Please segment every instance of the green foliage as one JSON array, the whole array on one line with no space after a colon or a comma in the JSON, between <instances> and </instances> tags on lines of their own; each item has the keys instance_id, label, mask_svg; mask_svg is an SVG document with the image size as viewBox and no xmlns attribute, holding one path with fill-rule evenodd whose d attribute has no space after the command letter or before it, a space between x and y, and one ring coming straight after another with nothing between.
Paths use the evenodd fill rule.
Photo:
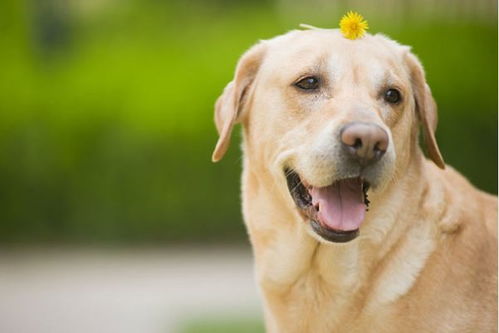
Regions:
<instances>
[{"instance_id":1,"label":"green foliage","mask_svg":"<svg viewBox=\"0 0 499 333\"><path fill-rule=\"evenodd\" d=\"M210 155L217 138L212 119L214 101L231 78L238 57L257 40L268 38L296 27L302 20L297 16L287 25L271 5L263 3L258 8L248 4L219 4L211 7L199 2L171 3L129 1L93 12L73 9L74 14L61 20L61 27L67 30L67 37L50 46L36 32L39 26L32 13L39 9L14 0L8 0L0 12L3 31L0 35L0 195L0 240L6 242L78 241L83 242L160 242L169 241L236 242L246 238L241 220L239 197L240 154L237 133L229 153L223 161L215 165L210 162ZM439 142L446 161L468 176L476 185L490 192L497 192L497 33L495 25L468 21L409 21L395 25L363 12L370 25L405 44L410 44L425 65L429 81L440 108Z\"/></svg>"},{"instance_id":2,"label":"green foliage","mask_svg":"<svg viewBox=\"0 0 499 333\"><path fill-rule=\"evenodd\" d=\"M235 333L233 332L242 333L256 333L265 332L263 324L260 320L240 319L236 318L224 319L211 318L209 319L203 319L193 320L186 323L183 326L180 330L180 333Z\"/></svg>"}]
</instances>

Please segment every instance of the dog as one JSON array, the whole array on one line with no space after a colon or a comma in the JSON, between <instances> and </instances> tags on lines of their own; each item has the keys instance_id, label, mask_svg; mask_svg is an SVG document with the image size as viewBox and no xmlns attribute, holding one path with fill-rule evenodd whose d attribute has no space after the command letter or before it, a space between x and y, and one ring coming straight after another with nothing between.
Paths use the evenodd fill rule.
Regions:
<instances>
[{"instance_id":1,"label":"dog","mask_svg":"<svg viewBox=\"0 0 499 333\"><path fill-rule=\"evenodd\" d=\"M422 65L410 49L380 34L368 34L357 40L348 40L335 29L295 30L253 46L239 59L233 80L227 85L215 106L215 124L220 135L211 160L219 161L228 148L234 124L241 123L243 127L243 156L242 191L243 215L254 253L256 277L263 299L266 331L272 332L497 332L497 198L474 188L461 174L445 164L436 141L437 111ZM425 158L418 143L421 128L429 159Z\"/></svg>"}]
</instances>

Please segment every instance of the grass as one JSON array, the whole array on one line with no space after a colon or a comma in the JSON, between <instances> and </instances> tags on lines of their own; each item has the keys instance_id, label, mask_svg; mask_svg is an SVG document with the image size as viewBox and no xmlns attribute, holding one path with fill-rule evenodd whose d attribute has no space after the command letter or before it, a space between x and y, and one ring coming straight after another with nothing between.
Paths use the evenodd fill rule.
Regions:
<instances>
[{"instance_id":1,"label":"grass","mask_svg":"<svg viewBox=\"0 0 499 333\"><path fill-rule=\"evenodd\" d=\"M221 319L219 318L206 318L202 319L196 319L183 324L178 333L250 333L265 333L264 327L262 322L256 319L240 318Z\"/></svg>"}]
</instances>

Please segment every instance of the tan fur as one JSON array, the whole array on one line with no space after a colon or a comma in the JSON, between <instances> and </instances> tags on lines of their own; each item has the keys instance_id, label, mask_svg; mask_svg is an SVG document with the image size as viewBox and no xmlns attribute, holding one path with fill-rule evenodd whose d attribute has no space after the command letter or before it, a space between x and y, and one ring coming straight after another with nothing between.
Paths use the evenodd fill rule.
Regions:
<instances>
[{"instance_id":1,"label":"tan fur","mask_svg":"<svg viewBox=\"0 0 499 333\"><path fill-rule=\"evenodd\" d=\"M238 65L235 77L216 104L216 123L221 135L212 159L219 160L227 149L233 125L240 121L244 127L243 213L254 251L257 277L264 300L267 332L497 332L497 199L476 189L462 176L444 163L434 136L437 122L436 108L419 62L408 48L379 35L367 35L361 39L352 41L344 39L337 30L316 29L308 31L295 31L258 44L244 55ZM377 186L369 192L371 204L357 239L344 244L330 243L318 238L298 211L288 191L283 170L285 166L294 168L313 186L325 186L340 177L337 140L334 134L345 123L358 120L373 122L386 130L391 138ZM318 93L309 94L298 91L293 85L299 77L321 75L324 85ZM401 105L387 105L379 95L388 87L397 87L404 95ZM418 129L421 125L432 162L425 159L418 145Z\"/></svg>"}]
</instances>

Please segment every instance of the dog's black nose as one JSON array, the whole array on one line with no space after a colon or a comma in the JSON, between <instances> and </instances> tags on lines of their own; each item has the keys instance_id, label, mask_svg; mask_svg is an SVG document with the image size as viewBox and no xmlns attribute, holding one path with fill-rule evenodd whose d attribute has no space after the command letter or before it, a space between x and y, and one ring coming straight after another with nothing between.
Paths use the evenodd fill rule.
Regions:
<instances>
[{"instance_id":1,"label":"dog's black nose","mask_svg":"<svg viewBox=\"0 0 499 333\"><path fill-rule=\"evenodd\" d=\"M380 159L387 150L389 139L387 132L379 126L371 123L354 122L348 124L343 127L340 133L341 142L351 156L363 165L367 165Z\"/></svg>"}]
</instances>

